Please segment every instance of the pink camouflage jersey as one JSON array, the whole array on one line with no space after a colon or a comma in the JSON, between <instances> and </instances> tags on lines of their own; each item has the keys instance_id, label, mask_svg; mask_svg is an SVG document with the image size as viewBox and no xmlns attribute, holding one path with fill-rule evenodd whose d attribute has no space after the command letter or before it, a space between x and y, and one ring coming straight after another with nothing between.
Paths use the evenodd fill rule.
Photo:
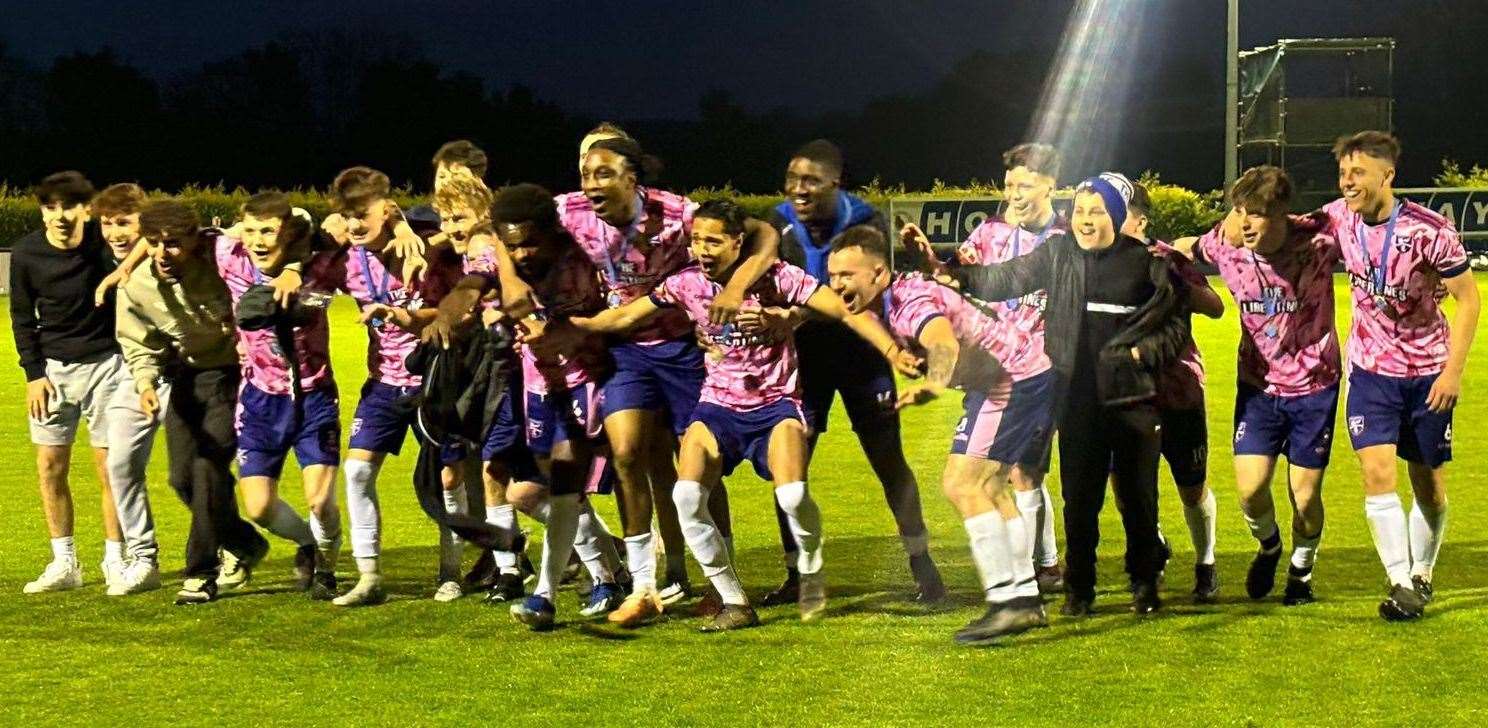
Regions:
<instances>
[{"instance_id":1,"label":"pink camouflage jersey","mask_svg":"<svg viewBox=\"0 0 1488 728\"><path fill-rule=\"evenodd\" d=\"M1040 290L1020 298L989 303L999 319L1008 325L1011 339L1004 344L1008 354L999 358L1003 366L1017 382L1051 369L1052 364L1044 352L1044 313L1047 303L1047 291ZM1002 263L1030 252L1045 241L1049 235L1068 231L1067 223L1057 214L1044 231L1034 233L998 219L989 219L978 226L957 250L957 257L963 265L986 265Z\"/></svg>"},{"instance_id":2,"label":"pink camouflage jersey","mask_svg":"<svg viewBox=\"0 0 1488 728\"><path fill-rule=\"evenodd\" d=\"M706 376L699 401L718 405L737 412L751 411L783 399L798 401L798 368L793 336L773 337L767 334L740 333L732 323L720 326L709 323L708 309L723 285L710 279L700 267L692 265L668 277L650 294L654 304L682 311L696 325L697 329L716 351L705 357ZM820 284L802 269L778 260L747 292L742 306L752 308L803 306Z\"/></svg>"},{"instance_id":3,"label":"pink camouflage jersey","mask_svg":"<svg viewBox=\"0 0 1488 728\"><path fill-rule=\"evenodd\" d=\"M1191 336L1188 345L1176 361L1157 375L1155 406L1162 410L1175 411L1203 409L1204 404L1205 382L1205 372L1202 356ZM1176 285L1181 285L1180 289L1195 286L1207 287L1208 283L1205 277L1190 260L1163 241L1153 240L1150 244L1151 248L1165 257L1170 263L1171 277Z\"/></svg>"},{"instance_id":4,"label":"pink camouflage jersey","mask_svg":"<svg viewBox=\"0 0 1488 728\"><path fill-rule=\"evenodd\" d=\"M571 246L553 265L541 280L531 282L537 309L532 315L540 321L552 321L577 316L591 316L605 308L598 272L583 251ZM572 353L558 355L555 360L538 359L528 347L521 347L524 390L543 396L556 388L576 388L586 383L601 381L609 368L609 357L603 336L589 333Z\"/></svg>"},{"instance_id":5,"label":"pink camouflage jersey","mask_svg":"<svg viewBox=\"0 0 1488 728\"><path fill-rule=\"evenodd\" d=\"M414 311L433 306L457 283L462 271L459 257L447 248L433 248L428 259L428 269L411 285L401 280L399 271L388 268L380 256L362 246L352 245L343 254L335 255L316 276L327 291L340 290L351 296L361 309L378 302ZM403 362L419 343L418 335L385 321L381 326L368 326L368 369L370 378L396 387L415 387L421 383L421 378L409 372Z\"/></svg>"},{"instance_id":6,"label":"pink camouflage jersey","mask_svg":"<svg viewBox=\"0 0 1488 728\"><path fill-rule=\"evenodd\" d=\"M1312 394L1337 384L1341 375L1340 348L1334 322L1333 268L1341 257L1337 240L1324 233L1320 221L1312 217L1290 216L1290 238L1278 252L1266 257L1224 242L1219 225L1200 238L1194 247L1196 258L1215 265L1239 308L1242 334L1237 362L1237 380L1277 397L1298 397Z\"/></svg>"},{"instance_id":7,"label":"pink camouflage jersey","mask_svg":"<svg viewBox=\"0 0 1488 728\"><path fill-rule=\"evenodd\" d=\"M244 380L267 394L287 395L293 392L288 360L273 329L245 330L238 328L238 347ZM334 386L329 356L329 333L325 311L319 310L309 326L296 326L294 330L295 345L302 391L307 392L322 386ZM220 233L214 243L214 256L219 275L227 285L235 309L243 294L252 286L266 284L268 280L256 267L240 240ZM314 263L303 277L306 284L315 287L315 269Z\"/></svg>"},{"instance_id":8,"label":"pink camouflage jersey","mask_svg":"<svg viewBox=\"0 0 1488 728\"><path fill-rule=\"evenodd\" d=\"M1353 294L1353 323L1347 346L1349 365L1376 374L1394 377L1417 377L1437 374L1444 368L1448 353L1449 329L1440 305L1447 293L1441 279L1454 277L1469 270L1465 248L1450 220L1414 202L1399 201L1392 231L1389 221L1369 226L1340 199L1322 208L1330 236L1337 240Z\"/></svg>"},{"instance_id":9,"label":"pink camouflage jersey","mask_svg":"<svg viewBox=\"0 0 1488 728\"><path fill-rule=\"evenodd\" d=\"M608 307L615 308L647 295L664 279L690 264L690 234L693 214L698 206L683 195L647 188L637 188L642 201L639 217L629 228L635 232L630 234L605 222L594 212L591 201L581 193L569 193L555 197L562 224L600 273L604 296ZM668 311L657 315L630 335L629 341L640 344L656 344L689 335L693 327L681 311Z\"/></svg>"},{"instance_id":10,"label":"pink camouflage jersey","mask_svg":"<svg viewBox=\"0 0 1488 728\"><path fill-rule=\"evenodd\" d=\"M926 325L936 318L947 319L962 347L951 382L952 386L988 394L1005 394L1013 381L1020 381L1040 373L1012 375L1001 364L1000 357L1016 355L1014 348L1022 339L1007 322L1001 321L979 309L956 291L917 273L903 273L895 275L881 296L881 308L874 312L903 348L914 351L923 351L918 339Z\"/></svg>"}]
</instances>

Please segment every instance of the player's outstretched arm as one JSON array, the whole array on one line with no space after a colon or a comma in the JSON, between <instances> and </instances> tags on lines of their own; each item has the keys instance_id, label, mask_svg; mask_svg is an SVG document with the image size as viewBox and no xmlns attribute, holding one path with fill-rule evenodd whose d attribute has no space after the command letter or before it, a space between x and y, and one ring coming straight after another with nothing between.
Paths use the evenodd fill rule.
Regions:
<instances>
[{"instance_id":1,"label":"player's outstretched arm","mask_svg":"<svg viewBox=\"0 0 1488 728\"><path fill-rule=\"evenodd\" d=\"M649 295L634 300L622 306L604 310L591 317L572 317L568 321L580 330L596 333L624 333L639 325L662 309Z\"/></svg>"},{"instance_id":2,"label":"player's outstretched arm","mask_svg":"<svg viewBox=\"0 0 1488 728\"><path fill-rule=\"evenodd\" d=\"M455 331L468 324L473 318L476 307L488 291L491 283L486 277L478 275L468 275L460 280L452 290L442 298L437 308L436 317L421 331L421 340L425 343L436 345L448 349L453 340Z\"/></svg>"},{"instance_id":3,"label":"player's outstretched arm","mask_svg":"<svg viewBox=\"0 0 1488 728\"><path fill-rule=\"evenodd\" d=\"M841 321L880 352L898 372L906 376L916 378L921 375L918 358L899 348L889 333L875 317L867 313L851 314L840 297L830 289L823 286L817 288L805 302L806 308L827 319Z\"/></svg>"},{"instance_id":4,"label":"player's outstretched arm","mask_svg":"<svg viewBox=\"0 0 1488 728\"><path fill-rule=\"evenodd\" d=\"M940 395L949 385L959 358L960 344L949 321L944 316L938 316L925 323L917 339L926 352L925 361L926 367L924 384L907 389L900 397L896 405L899 409L909 406L927 403Z\"/></svg>"},{"instance_id":5,"label":"player's outstretched arm","mask_svg":"<svg viewBox=\"0 0 1488 728\"><path fill-rule=\"evenodd\" d=\"M1045 244L1035 248L1030 252L999 264L959 267L952 272L962 291L985 300L1001 300L1019 297L1047 288L1053 261L1054 245Z\"/></svg>"},{"instance_id":6,"label":"player's outstretched arm","mask_svg":"<svg viewBox=\"0 0 1488 728\"><path fill-rule=\"evenodd\" d=\"M498 239L492 243L493 256L496 262L501 295L501 306L504 313L514 320L524 319L536 310L536 302L531 286L519 276L505 244Z\"/></svg>"},{"instance_id":7,"label":"player's outstretched arm","mask_svg":"<svg viewBox=\"0 0 1488 728\"><path fill-rule=\"evenodd\" d=\"M1476 328L1480 310L1480 297L1473 274L1470 270L1444 280L1445 287L1456 303L1456 312L1451 323L1447 363L1428 394L1427 403L1432 411L1443 412L1455 407L1461 391L1461 380Z\"/></svg>"},{"instance_id":8,"label":"player's outstretched arm","mask_svg":"<svg viewBox=\"0 0 1488 728\"><path fill-rule=\"evenodd\" d=\"M926 234L916 224L907 222L900 230L900 238L907 251L912 251L916 254L911 256L917 263L922 272L935 277L949 276L949 268L936 257L933 247Z\"/></svg>"},{"instance_id":9,"label":"player's outstretched arm","mask_svg":"<svg viewBox=\"0 0 1488 728\"><path fill-rule=\"evenodd\" d=\"M103 279L95 290L95 306L100 307L105 304L107 292L112 289L117 287L127 280L134 270L149 254L149 244L142 237L134 246L126 257L119 264L114 271L110 273Z\"/></svg>"},{"instance_id":10,"label":"player's outstretched arm","mask_svg":"<svg viewBox=\"0 0 1488 728\"><path fill-rule=\"evenodd\" d=\"M771 225L749 217L745 222L745 234L744 249L754 252L739 263L728 283L714 298L709 310L710 323L721 325L733 320L743 302L745 292L766 273L778 258L779 238L778 232Z\"/></svg>"}]
</instances>

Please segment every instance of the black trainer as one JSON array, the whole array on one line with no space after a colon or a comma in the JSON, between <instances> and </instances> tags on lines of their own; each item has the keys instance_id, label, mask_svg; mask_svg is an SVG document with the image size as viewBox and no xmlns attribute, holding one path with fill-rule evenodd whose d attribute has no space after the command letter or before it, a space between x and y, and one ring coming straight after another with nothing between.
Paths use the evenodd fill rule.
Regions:
<instances>
[{"instance_id":1,"label":"black trainer","mask_svg":"<svg viewBox=\"0 0 1488 728\"><path fill-rule=\"evenodd\" d=\"M1088 597L1076 595L1072 592L1067 592L1065 600L1060 610L1061 615L1074 618L1086 617L1093 613L1094 595Z\"/></svg>"},{"instance_id":2,"label":"black trainer","mask_svg":"<svg viewBox=\"0 0 1488 728\"><path fill-rule=\"evenodd\" d=\"M1220 590L1220 584L1218 579L1216 566L1212 564L1195 564L1195 586L1193 592L1195 602L1199 604L1211 604L1216 601Z\"/></svg>"},{"instance_id":3,"label":"black trainer","mask_svg":"<svg viewBox=\"0 0 1488 728\"><path fill-rule=\"evenodd\" d=\"M306 544L298 547L294 560L294 568L296 579L296 588L301 591L308 591L313 584L317 554L317 550L315 544Z\"/></svg>"},{"instance_id":4,"label":"black trainer","mask_svg":"<svg viewBox=\"0 0 1488 728\"><path fill-rule=\"evenodd\" d=\"M796 603L799 599L799 572L793 568L788 568L785 579L781 585L764 596L760 602L762 606L770 607Z\"/></svg>"},{"instance_id":5,"label":"black trainer","mask_svg":"<svg viewBox=\"0 0 1488 728\"><path fill-rule=\"evenodd\" d=\"M1289 574L1283 597L1283 605L1288 606L1296 606L1313 603L1316 599L1310 578L1305 580Z\"/></svg>"},{"instance_id":6,"label":"black trainer","mask_svg":"<svg viewBox=\"0 0 1488 728\"><path fill-rule=\"evenodd\" d=\"M308 590L311 599L319 601L329 601L337 596L338 585L336 576L332 572L316 571L311 578L311 583Z\"/></svg>"},{"instance_id":7,"label":"black trainer","mask_svg":"<svg viewBox=\"0 0 1488 728\"><path fill-rule=\"evenodd\" d=\"M1282 553L1279 543L1272 551L1258 550L1249 568L1246 581L1247 594L1252 599L1263 599L1271 592L1274 587L1276 572Z\"/></svg>"},{"instance_id":8,"label":"black trainer","mask_svg":"<svg viewBox=\"0 0 1488 728\"><path fill-rule=\"evenodd\" d=\"M910 557L909 562L911 572L917 585L917 593L915 597L915 602L923 604L934 604L943 601L947 595L947 591L937 567L928 553L922 554Z\"/></svg>"},{"instance_id":9,"label":"black trainer","mask_svg":"<svg viewBox=\"0 0 1488 728\"><path fill-rule=\"evenodd\" d=\"M1396 585L1392 587L1386 599L1380 603L1378 610L1381 617L1388 621L1410 621L1418 619L1424 615L1426 602L1420 594L1414 589Z\"/></svg>"},{"instance_id":10,"label":"black trainer","mask_svg":"<svg viewBox=\"0 0 1488 728\"><path fill-rule=\"evenodd\" d=\"M982 646L992 644L1005 637L1021 633L1033 628L1048 625L1040 597L1019 597L1009 601L991 604L983 615L969 623L954 635L954 641L958 644L970 646Z\"/></svg>"},{"instance_id":11,"label":"black trainer","mask_svg":"<svg viewBox=\"0 0 1488 728\"><path fill-rule=\"evenodd\" d=\"M494 551L488 550L482 550L480 555L469 571L464 576L462 580L466 591L476 591L489 589L494 586L500 573L500 569L497 564Z\"/></svg>"},{"instance_id":12,"label":"black trainer","mask_svg":"<svg viewBox=\"0 0 1488 728\"><path fill-rule=\"evenodd\" d=\"M747 605L724 604L721 609L708 623L701 627L699 631L706 633L720 632L758 626L760 622L757 614L753 608Z\"/></svg>"},{"instance_id":13,"label":"black trainer","mask_svg":"<svg viewBox=\"0 0 1488 728\"><path fill-rule=\"evenodd\" d=\"M523 580L520 574L514 573L499 573L484 599L486 604L500 604L520 600L524 595Z\"/></svg>"},{"instance_id":14,"label":"black trainer","mask_svg":"<svg viewBox=\"0 0 1488 728\"><path fill-rule=\"evenodd\" d=\"M1150 615L1161 609L1162 603L1156 583L1148 582L1138 582L1134 585L1132 607L1133 612L1140 616Z\"/></svg>"},{"instance_id":15,"label":"black trainer","mask_svg":"<svg viewBox=\"0 0 1488 728\"><path fill-rule=\"evenodd\" d=\"M1412 577L1412 582L1414 589L1422 599L1424 603L1429 604L1433 599L1434 595L1434 591L1431 579L1418 575Z\"/></svg>"}]
</instances>

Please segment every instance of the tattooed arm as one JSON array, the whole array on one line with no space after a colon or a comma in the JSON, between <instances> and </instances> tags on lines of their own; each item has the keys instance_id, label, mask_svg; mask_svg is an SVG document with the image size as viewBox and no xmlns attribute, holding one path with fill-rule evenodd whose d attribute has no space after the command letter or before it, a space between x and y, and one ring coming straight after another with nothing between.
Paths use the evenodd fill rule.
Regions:
<instances>
[{"instance_id":1,"label":"tattooed arm","mask_svg":"<svg viewBox=\"0 0 1488 728\"><path fill-rule=\"evenodd\" d=\"M897 404L898 408L927 403L937 397L949 386L959 358L960 344L948 319L942 316L937 316L928 321L921 329L918 340L926 352L926 370L924 383L917 387L907 389L901 396Z\"/></svg>"}]
</instances>

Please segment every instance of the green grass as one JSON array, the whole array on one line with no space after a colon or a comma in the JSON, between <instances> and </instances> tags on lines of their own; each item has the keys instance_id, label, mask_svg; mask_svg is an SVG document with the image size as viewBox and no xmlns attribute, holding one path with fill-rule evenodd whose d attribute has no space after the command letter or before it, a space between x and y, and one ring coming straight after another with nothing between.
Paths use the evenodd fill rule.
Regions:
<instances>
[{"instance_id":1,"label":"green grass","mask_svg":"<svg viewBox=\"0 0 1488 728\"><path fill-rule=\"evenodd\" d=\"M1316 574L1321 603L1296 609L1245 600L1242 581L1253 545L1234 504L1228 438L1237 330L1233 309L1222 321L1195 320L1209 368L1211 481L1218 495L1222 603L1202 608L1189 604L1192 554L1171 480L1163 474L1162 522L1174 545L1163 616L1139 621L1127 613L1120 570L1121 530L1111 508L1104 514L1099 615L1077 623L1052 616L1052 627L983 651L957 648L949 635L978 612L975 580L959 519L939 495L938 478L960 403L956 395L905 415L906 449L919 478L936 556L956 596L954 609L925 614L909 603L909 576L880 493L840 411L819 452L811 483L824 512L833 606L825 623L803 627L789 608L763 610L764 627L728 635L699 635L688 617L627 634L577 620L574 595L560 595L561 630L535 635L472 597L445 605L432 602L436 534L411 497L411 456L391 460L381 480L392 603L346 612L287 591L292 550L279 540L250 590L205 607L171 607L171 589L127 599L104 598L97 569L101 554L96 487L84 449L73 458L79 542L89 587L66 595L23 596L20 589L49 558L24 420L22 374L15 368L0 384L9 455L0 459L0 672L2 713L18 723L426 724L597 721L601 724L1024 724L1217 725L1436 723L1481 725L1485 711L1482 645L1488 642L1485 458L1488 370L1480 364L1468 370L1451 475L1452 525L1437 577L1438 600L1419 624L1385 624L1374 614L1384 580L1363 519L1357 462L1344 443L1337 445L1325 492L1329 519ZM772 586L781 569L768 488L750 473L731 480L742 578L753 594ZM344 299L333 308L335 358L348 419L362 375L365 339ZM153 461L151 487L167 571L179 568L188 513L165 485L163 445ZM292 478L284 486L291 504L304 503ZM1340 294L1340 330L1346 331L1347 299ZM8 336L0 357L15 361ZM613 502L599 507L615 526Z\"/></svg>"}]
</instances>

